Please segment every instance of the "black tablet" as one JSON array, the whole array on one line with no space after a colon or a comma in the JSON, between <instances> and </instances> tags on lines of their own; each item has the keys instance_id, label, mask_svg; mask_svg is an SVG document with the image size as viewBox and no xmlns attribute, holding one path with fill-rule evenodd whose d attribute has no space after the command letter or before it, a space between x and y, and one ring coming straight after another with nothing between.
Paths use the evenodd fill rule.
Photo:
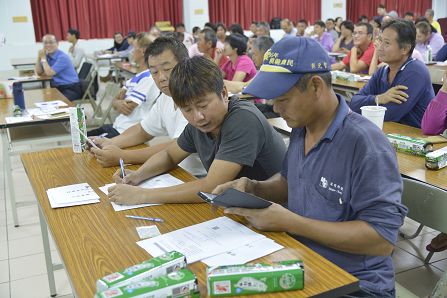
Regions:
<instances>
[{"instance_id":1,"label":"black tablet","mask_svg":"<svg viewBox=\"0 0 447 298\"><path fill-rule=\"evenodd\" d=\"M271 202L258 197L248 193L242 192L232 188L230 188L218 195L202 192L197 193L200 198L207 202L217 206L227 208L231 207L235 207L253 209L263 209L268 207L272 204Z\"/></svg>"}]
</instances>

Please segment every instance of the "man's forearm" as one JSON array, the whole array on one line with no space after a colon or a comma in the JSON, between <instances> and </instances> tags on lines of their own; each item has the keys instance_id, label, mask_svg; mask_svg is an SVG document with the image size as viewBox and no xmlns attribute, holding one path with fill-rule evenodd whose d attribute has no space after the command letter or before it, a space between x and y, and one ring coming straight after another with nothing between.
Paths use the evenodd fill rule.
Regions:
<instances>
[{"instance_id":1,"label":"man's forearm","mask_svg":"<svg viewBox=\"0 0 447 298\"><path fill-rule=\"evenodd\" d=\"M122 134L111 139L112 143L116 146L120 148L124 148L139 145L144 143L152 139L153 137L146 133L139 123L124 131Z\"/></svg>"},{"instance_id":2,"label":"man's forearm","mask_svg":"<svg viewBox=\"0 0 447 298\"><path fill-rule=\"evenodd\" d=\"M361 220L340 222L330 222L306 218L298 215L285 219L285 230L289 233L307 238L319 243L337 250L355 254L375 255L384 256L390 255L394 246L381 236L366 222Z\"/></svg>"},{"instance_id":3,"label":"man's forearm","mask_svg":"<svg viewBox=\"0 0 447 298\"><path fill-rule=\"evenodd\" d=\"M288 193L288 189L286 180L282 177L280 173L273 176L267 180L263 181L255 181L254 194L257 196L276 203L283 203L287 201Z\"/></svg>"}]
</instances>

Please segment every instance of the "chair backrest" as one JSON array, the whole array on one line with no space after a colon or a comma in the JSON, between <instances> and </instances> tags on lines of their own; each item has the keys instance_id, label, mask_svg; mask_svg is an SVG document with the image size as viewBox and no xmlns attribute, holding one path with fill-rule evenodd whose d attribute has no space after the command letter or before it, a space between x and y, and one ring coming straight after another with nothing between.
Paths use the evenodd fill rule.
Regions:
<instances>
[{"instance_id":1,"label":"chair backrest","mask_svg":"<svg viewBox=\"0 0 447 298\"><path fill-rule=\"evenodd\" d=\"M78 76L80 80L87 80L89 75L90 75L91 69L92 71L93 64L89 62L84 62L81 67L79 71Z\"/></svg>"},{"instance_id":2,"label":"chair backrest","mask_svg":"<svg viewBox=\"0 0 447 298\"><path fill-rule=\"evenodd\" d=\"M424 225L444 233L447 233L447 218L446 214L447 206L447 191L413 179L403 178L403 186L402 203L408 207L408 217Z\"/></svg>"},{"instance_id":3,"label":"chair backrest","mask_svg":"<svg viewBox=\"0 0 447 298\"><path fill-rule=\"evenodd\" d=\"M438 21L440 25L441 29L441 33L443 37L445 42L447 42L447 18L439 18Z\"/></svg>"}]
</instances>

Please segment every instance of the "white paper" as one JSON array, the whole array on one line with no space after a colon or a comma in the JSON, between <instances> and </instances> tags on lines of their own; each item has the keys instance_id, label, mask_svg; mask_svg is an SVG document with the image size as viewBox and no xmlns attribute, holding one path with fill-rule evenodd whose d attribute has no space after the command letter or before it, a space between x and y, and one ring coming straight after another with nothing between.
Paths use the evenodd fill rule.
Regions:
<instances>
[{"instance_id":1,"label":"white paper","mask_svg":"<svg viewBox=\"0 0 447 298\"><path fill-rule=\"evenodd\" d=\"M184 182L169 174L163 174L144 181L137 186L148 189L155 188L159 188L173 186L178 185ZM148 204L126 205L121 205L111 202L112 206L115 211L121 211L151 206L161 205L160 204L146 203ZM108 188L117 184L114 183L106 184L106 185L99 188L102 192L108 195Z\"/></svg>"},{"instance_id":2,"label":"white paper","mask_svg":"<svg viewBox=\"0 0 447 298\"><path fill-rule=\"evenodd\" d=\"M115 54L107 53L103 54L99 54L98 53L97 58L117 58L119 57Z\"/></svg>"},{"instance_id":3,"label":"white paper","mask_svg":"<svg viewBox=\"0 0 447 298\"><path fill-rule=\"evenodd\" d=\"M31 116L27 115L28 116L9 117L5 117L5 121L10 124L13 123L17 123L33 121L33 118Z\"/></svg>"},{"instance_id":4,"label":"white paper","mask_svg":"<svg viewBox=\"0 0 447 298\"><path fill-rule=\"evenodd\" d=\"M22 81L36 79L39 77L37 76L15 76L17 77L12 77L7 80L9 80Z\"/></svg>"},{"instance_id":5,"label":"white paper","mask_svg":"<svg viewBox=\"0 0 447 298\"><path fill-rule=\"evenodd\" d=\"M161 235L161 234L157 226L156 225L153 225L149 226L144 226L136 227L137 232L140 238L140 239L144 239L151 238Z\"/></svg>"},{"instance_id":6,"label":"white paper","mask_svg":"<svg viewBox=\"0 0 447 298\"><path fill-rule=\"evenodd\" d=\"M51 207L54 208L73 206L87 204L96 203L100 202L99 197L93 189L86 183L77 184L64 186L56 188L48 189L47 192Z\"/></svg>"},{"instance_id":7,"label":"white paper","mask_svg":"<svg viewBox=\"0 0 447 298\"><path fill-rule=\"evenodd\" d=\"M225 252L266 237L264 235L256 233L245 226L226 217L220 217L215 219L181 229L153 238L148 239L137 242L138 245L144 249L151 255L155 257L170 251L175 250L185 255L188 263L192 263Z\"/></svg>"},{"instance_id":8,"label":"white paper","mask_svg":"<svg viewBox=\"0 0 447 298\"><path fill-rule=\"evenodd\" d=\"M34 104L39 108L43 110L46 110L52 108L62 107L66 107L69 105L64 102L60 100L55 100L53 101L38 102Z\"/></svg>"},{"instance_id":9,"label":"white paper","mask_svg":"<svg viewBox=\"0 0 447 298\"><path fill-rule=\"evenodd\" d=\"M270 254L283 248L283 246L268 238L265 238L242 246L224 253L216 255L210 258L202 259L202 261L209 266L220 266L227 265L244 264L251 261L265 256Z\"/></svg>"}]
</instances>

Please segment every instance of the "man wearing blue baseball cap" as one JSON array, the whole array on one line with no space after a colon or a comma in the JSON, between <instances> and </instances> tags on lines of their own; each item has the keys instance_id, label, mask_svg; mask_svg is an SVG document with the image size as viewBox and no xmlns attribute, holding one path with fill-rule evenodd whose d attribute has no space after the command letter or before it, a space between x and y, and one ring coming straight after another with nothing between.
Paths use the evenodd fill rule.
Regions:
<instances>
[{"instance_id":1,"label":"man wearing blue baseball cap","mask_svg":"<svg viewBox=\"0 0 447 298\"><path fill-rule=\"evenodd\" d=\"M348 297L394 297L394 270L391 255L400 227L407 212L406 207L401 204L402 183L397 164L395 152L380 129L367 119L351 111L343 98L335 94L331 86L330 59L323 48L315 41L308 38L296 37L280 40L266 53L259 73L247 87L245 92L261 98L274 99L274 110L281 115L292 129L289 148L283 163L282 171L264 182L242 178L217 187L213 192L218 193L231 186L275 202L269 208L259 210L236 208L225 209L225 213L242 215L255 227L262 230L287 232L306 245L360 279L360 290Z\"/></svg>"}]
</instances>

